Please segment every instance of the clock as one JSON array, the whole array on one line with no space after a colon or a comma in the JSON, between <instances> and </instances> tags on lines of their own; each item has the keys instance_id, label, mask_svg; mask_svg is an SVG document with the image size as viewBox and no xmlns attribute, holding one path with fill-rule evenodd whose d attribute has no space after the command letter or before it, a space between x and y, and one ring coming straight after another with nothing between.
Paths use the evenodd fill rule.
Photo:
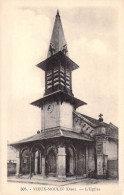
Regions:
<instances>
[{"instance_id":1,"label":"clock","mask_svg":"<svg viewBox=\"0 0 124 195\"><path fill-rule=\"evenodd\" d=\"M47 106L47 110L50 114L52 112L54 108L52 104L50 104Z\"/></svg>"}]
</instances>

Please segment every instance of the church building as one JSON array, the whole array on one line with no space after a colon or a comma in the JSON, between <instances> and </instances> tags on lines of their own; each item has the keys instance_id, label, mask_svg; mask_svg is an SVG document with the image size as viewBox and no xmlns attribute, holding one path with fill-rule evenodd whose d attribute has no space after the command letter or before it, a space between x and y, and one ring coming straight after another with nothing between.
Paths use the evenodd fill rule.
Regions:
<instances>
[{"instance_id":1,"label":"church building","mask_svg":"<svg viewBox=\"0 0 124 195\"><path fill-rule=\"evenodd\" d=\"M33 106L37 106L41 111L41 129L34 135L11 144L9 144L15 148L17 152L16 161L16 176L20 177L27 176L31 178L39 177L43 178L56 177L57 180L64 181L71 177L80 178L92 177L95 178L118 178L118 128L111 123L108 124L103 121L103 115L99 114L99 119L95 119L80 113L76 111L77 108L86 104L85 102L75 97L72 88L72 72L80 67L77 64L69 58L67 44L65 38L59 13L59 10L57 12L49 47L47 57L44 61L40 62L37 66L45 72L45 91L43 97L31 103Z\"/></svg>"}]
</instances>

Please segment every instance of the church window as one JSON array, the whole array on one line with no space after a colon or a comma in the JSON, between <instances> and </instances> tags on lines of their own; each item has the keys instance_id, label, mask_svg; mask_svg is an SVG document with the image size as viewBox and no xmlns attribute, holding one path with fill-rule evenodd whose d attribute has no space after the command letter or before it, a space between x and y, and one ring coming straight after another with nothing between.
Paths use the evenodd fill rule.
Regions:
<instances>
[{"instance_id":1,"label":"church window","mask_svg":"<svg viewBox=\"0 0 124 195\"><path fill-rule=\"evenodd\" d=\"M47 84L47 88L51 88L52 86L52 70L48 70L47 73L47 82L46 80Z\"/></svg>"}]
</instances>

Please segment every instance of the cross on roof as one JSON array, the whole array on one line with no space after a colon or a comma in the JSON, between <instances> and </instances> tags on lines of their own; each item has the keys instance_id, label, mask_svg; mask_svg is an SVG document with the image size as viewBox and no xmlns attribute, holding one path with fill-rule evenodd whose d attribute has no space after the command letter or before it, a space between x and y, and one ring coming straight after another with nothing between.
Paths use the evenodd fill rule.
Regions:
<instances>
[{"instance_id":1,"label":"cross on roof","mask_svg":"<svg viewBox=\"0 0 124 195\"><path fill-rule=\"evenodd\" d=\"M99 116L100 118L104 115L100 113Z\"/></svg>"}]
</instances>

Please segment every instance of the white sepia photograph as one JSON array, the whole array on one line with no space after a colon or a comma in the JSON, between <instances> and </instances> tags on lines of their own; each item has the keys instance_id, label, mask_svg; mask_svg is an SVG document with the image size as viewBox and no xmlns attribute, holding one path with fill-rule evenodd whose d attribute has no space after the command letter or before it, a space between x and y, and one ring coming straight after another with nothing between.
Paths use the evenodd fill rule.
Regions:
<instances>
[{"instance_id":1,"label":"white sepia photograph","mask_svg":"<svg viewBox=\"0 0 124 195\"><path fill-rule=\"evenodd\" d=\"M24 1L6 0L1 2L1 21L2 31L1 35L2 51L1 81L2 85L1 107L2 113L1 148L2 160L1 173L2 179L3 177L1 190L2 194L45 193L60 193L67 194L73 192L82 194L93 193L104 194L107 187L113 190L112 194L123 194L124 178L121 169L122 148L121 144L124 137L122 128L120 128L121 120L121 116L119 108L121 99L119 93L120 89L119 82L123 71L120 69L121 37L120 29L121 23L121 9L122 1L106 1L86 3L86 1L71 1L70 5L64 1L60 3L40 0L36 1Z\"/></svg>"}]
</instances>

